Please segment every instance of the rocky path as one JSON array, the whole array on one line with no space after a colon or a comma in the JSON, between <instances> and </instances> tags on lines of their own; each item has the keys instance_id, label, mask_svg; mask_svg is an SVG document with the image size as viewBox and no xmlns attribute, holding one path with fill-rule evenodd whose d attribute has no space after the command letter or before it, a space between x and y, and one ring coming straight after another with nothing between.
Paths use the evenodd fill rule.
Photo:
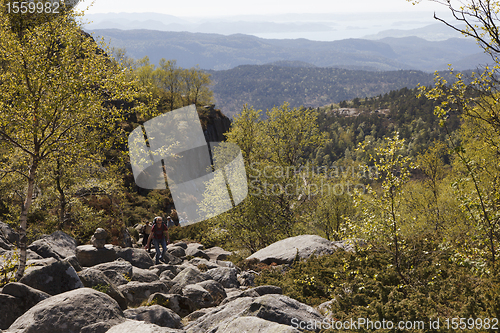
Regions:
<instances>
[{"instance_id":1,"label":"rocky path","mask_svg":"<svg viewBox=\"0 0 500 333\"><path fill-rule=\"evenodd\" d=\"M6 284L0 292L0 328L6 332L67 333L87 332L92 333L117 332L179 332L193 333L202 332L223 333L238 332L301 332L298 323L318 322L325 319L319 311L284 295L278 286L254 286L253 281L256 273L252 271L241 271L225 258L231 253L217 247L206 249L202 244L178 242L169 245L164 264L156 265L150 255L143 249L130 247L124 248L106 244L96 247L92 245L77 245L74 239L60 230L31 244L28 250L29 265L23 278L19 282ZM340 247L349 248L342 243L334 243L314 235L304 235L278 242L252 255L263 262L291 263L297 254L303 259L313 254L328 254ZM5 257L11 256L16 235L7 225L0 222L0 252Z\"/></svg>"}]
</instances>

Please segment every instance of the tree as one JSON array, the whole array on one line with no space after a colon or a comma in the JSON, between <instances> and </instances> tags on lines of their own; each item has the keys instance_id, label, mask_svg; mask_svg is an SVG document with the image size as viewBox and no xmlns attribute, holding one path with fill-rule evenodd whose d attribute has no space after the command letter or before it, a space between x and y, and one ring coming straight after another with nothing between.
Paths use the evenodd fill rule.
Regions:
<instances>
[{"instance_id":1,"label":"tree","mask_svg":"<svg viewBox=\"0 0 500 333\"><path fill-rule=\"evenodd\" d=\"M286 102L281 106L268 110L266 120L260 120L260 112L245 106L239 116L235 118L230 131L227 135L227 141L239 146L244 158L248 179L248 197L233 209L211 220L214 232L227 239L238 247L244 247L253 252L282 238L292 236L306 223L300 217L304 204L316 189L311 186L311 164L306 164L317 148L325 144L325 136L319 133L316 110L297 108L290 108ZM219 230L226 230L222 234Z\"/></svg>"},{"instance_id":2,"label":"tree","mask_svg":"<svg viewBox=\"0 0 500 333\"><path fill-rule=\"evenodd\" d=\"M401 215L401 206L404 200L403 195L403 186L409 181L410 175L410 170L415 167L410 158L404 154L405 145L403 139L399 139L399 133L395 133L392 138L385 138L383 145L375 148L375 156L370 156L377 171L376 179L382 180L380 193L378 193L369 187L367 195L359 192L355 192L355 200L360 210L360 221L358 228L362 237L366 237L370 239L385 240L391 249L393 255L394 265L398 273L403 280L408 283L408 278L403 274L402 265L402 247L401 227L404 221ZM359 144L358 150L362 151L366 151L367 141Z\"/></svg>"},{"instance_id":3,"label":"tree","mask_svg":"<svg viewBox=\"0 0 500 333\"><path fill-rule=\"evenodd\" d=\"M117 123L121 115L118 109L110 104L111 99L130 101L135 95L133 82L126 80L126 71L112 61L90 36L83 32L75 20L76 13L71 9L49 19L16 30L16 18L3 13L0 17L0 88L2 92L0 99L0 143L6 151L0 166L2 173L21 177L25 183L24 198L19 218L20 232L20 264L15 278L20 279L24 272L26 257L26 224L33 198L39 171L49 163L56 161L78 161L74 168L101 161L105 158L98 153L102 147L109 147L114 138L103 140L103 132L119 134Z\"/></svg>"}]
</instances>

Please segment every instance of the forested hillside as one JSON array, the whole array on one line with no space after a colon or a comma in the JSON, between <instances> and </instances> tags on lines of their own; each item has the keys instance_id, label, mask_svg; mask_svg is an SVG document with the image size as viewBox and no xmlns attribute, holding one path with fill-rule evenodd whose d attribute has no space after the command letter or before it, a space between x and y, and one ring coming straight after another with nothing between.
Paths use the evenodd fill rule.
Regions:
<instances>
[{"instance_id":1,"label":"forested hillside","mask_svg":"<svg viewBox=\"0 0 500 333\"><path fill-rule=\"evenodd\" d=\"M415 88L418 84L426 86L432 84L434 75L429 73L407 70L380 72L331 68L322 68L300 67L300 63L284 63L273 65L251 65L239 66L233 69L221 71L207 71L211 76L214 98L219 108L227 115L232 117L238 113L245 103L263 111L287 102L292 107L298 107L302 106L315 108L356 98L372 97L403 88ZM455 79L444 71L443 75L451 82Z\"/></svg>"}]
</instances>

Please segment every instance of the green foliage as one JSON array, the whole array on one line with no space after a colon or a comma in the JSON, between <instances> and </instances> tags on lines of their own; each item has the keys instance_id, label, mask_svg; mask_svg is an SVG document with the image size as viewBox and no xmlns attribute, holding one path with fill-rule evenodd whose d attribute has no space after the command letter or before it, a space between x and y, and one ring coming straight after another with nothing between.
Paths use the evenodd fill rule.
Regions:
<instances>
[{"instance_id":1,"label":"green foliage","mask_svg":"<svg viewBox=\"0 0 500 333\"><path fill-rule=\"evenodd\" d=\"M92 289L96 290L103 293L108 293L109 289L109 285L106 285L98 284L94 286L92 286Z\"/></svg>"},{"instance_id":2,"label":"green foliage","mask_svg":"<svg viewBox=\"0 0 500 333\"><path fill-rule=\"evenodd\" d=\"M209 220L211 231L210 237L216 242L222 243L228 248L244 248L253 252L283 238L298 234L303 226L300 215L310 190L308 184L312 175L305 175L298 169L309 160L315 148L324 144L325 140L318 127L316 110L291 108L286 104L268 111L266 120L260 120L260 111L245 107L241 115L235 119L227 136L229 142L237 144L242 151L248 178L249 190L247 198L232 210ZM209 199L204 203L207 210L213 209L213 203ZM213 193L206 193L208 199L215 197Z\"/></svg>"},{"instance_id":3,"label":"green foliage","mask_svg":"<svg viewBox=\"0 0 500 333\"><path fill-rule=\"evenodd\" d=\"M2 263L0 269L0 288L7 284L11 282L16 282L15 273L17 270L19 262L19 254L17 250L10 252L6 252L0 256L0 262Z\"/></svg>"},{"instance_id":4,"label":"green foliage","mask_svg":"<svg viewBox=\"0 0 500 333\"><path fill-rule=\"evenodd\" d=\"M332 255L311 258L297 263L283 273L279 269L270 267L260 272L255 281L259 285L273 284L281 287L286 295L314 306L333 299L331 310L337 320L343 321L352 318L369 318L373 320L390 320L396 323L401 320L423 320L427 322L429 318L450 318L454 317L473 318L496 316L500 305L498 297L492 295L500 289L499 281L495 273L481 276L474 274L470 266L455 261L455 253L451 248L440 246L440 240L428 234L405 239L407 256L405 262L411 269L411 279L407 282L400 277L393 262L392 255L376 244L366 248L358 249L358 253L351 253L340 250Z\"/></svg>"}]
</instances>

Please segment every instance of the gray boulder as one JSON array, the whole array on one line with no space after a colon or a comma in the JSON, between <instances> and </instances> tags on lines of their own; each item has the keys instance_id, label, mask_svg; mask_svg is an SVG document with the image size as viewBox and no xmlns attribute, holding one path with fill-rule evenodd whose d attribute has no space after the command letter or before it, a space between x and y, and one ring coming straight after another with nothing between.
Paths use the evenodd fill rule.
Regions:
<instances>
[{"instance_id":1,"label":"gray boulder","mask_svg":"<svg viewBox=\"0 0 500 333\"><path fill-rule=\"evenodd\" d=\"M117 256L129 262L134 266L140 268L147 269L154 265L154 262L146 250L137 248L121 248L117 247Z\"/></svg>"},{"instance_id":2,"label":"gray boulder","mask_svg":"<svg viewBox=\"0 0 500 333\"><path fill-rule=\"evenodd\" d=\"M12 229L8 224L1 222L0 223L0 232L4 237L10 244L17 244L17 243L19 239L19 234Z\"/></svg>"},{"instance_id":3,"label":"gray boulder","mask_svg":"<svg viewBox=\"0 0 500 333\"><path fill-rule=\"evenodd\" d=\"M238 282L240 283L240 286L245 286L252 287L256 284L254 283L255 275L259 274L254 271L244 271L237 275Z\"/></svg>"},{"instance_id":4,"label":"gray boulder","mask_svg":"<svg viewBox=\"0 0 500 333\"><path fill-rule=\"evenodd\" d=\"M30 244L29 249L35 252L44 258L52 257L56 259L64 259L76 255L76 251L77 243L75 239L67 234L61 231L55 231L50 235L36 241Z\"/></svg>"},{"instance_id":5,"label":"gray boulder","mask_svg":"<svg viewBox=\"0 0 500 333\"><path fill-rule=\"evenodd\" d=\"M42 301L52 296L49 294L31 287L22 283L16 282L12 282L5 285L2 289L2 294L10 295L22 300L22 302L25 311L32 307L41 301Z\"/></svg>"},{"instance_id":6,"label":"gray boulder","mask_svg":"<svg viewBox=\"0 0 500 333\"><path fill-rule=\"evenodd\" d=\"M10 295L4 294L0 294L0 330L6 329L18 318L25 313L24 306L22 300L16 297Z\"/></svg>"},{"instance_id":7,"label":"gray boulder","mask_svg":"<svg viewBox=\"0 0 500 333\"><path fill-rule=\"evenodd\" d=\"M209 256L210 260L214 261L215 263L217 260L221 260L223 261L227 259L231 254L232 256L232 252L227 251L219 247L211 247L213 248L206 249L204 252Z\"/></svg>"},{"instance_id":8,"label":"gray boulder","mask_svg":"<svg viewBox=\"0 0 500 333\"><path fill-rule=\"evenodd\" d=\"M162 327L178 328L182 328L181 317L172 310L162 306L158 305L153 305L151 306L144 306L132 309L125 310L124 314L127 319L130 319L155 324Z\"/></svg>"},{"instance_id":9,"label":"gray boulder","mask_svg":"<svg viewBox=\"0 0 500 333\"><path fill-rule=\"evenodd\" d=\"M100 333L125 320L123 313L116 301L107 295L90 288L82 288L74 290L48 298L38 303L15 321L10 327L8 332L17 333L27 333L31 332L42 333L71 333L90 332L89 327L92 327L93 332ZM96 326L101 328L97 331Z\"/></svg>"},{"instance_id":10,"label":"gray boulder","mask_svg":"<svg viewBox=\"0 0 500 333\"><path fill-rule=\"evenodd\" d=\"M208 275L214 280L222 284L226 288L239 288L240 284L237 277L238 270L234 268L220 267L218 268L211 269L206 272L207 276Z\"/></svg>"},{"instance_id":11,"label":"gray boulder","mask_svg":"<svg viewBox=\"0 0 500 333\"><path fill-rule=\"evenodd\" d=\"M300 331L292 326L288 325L280 324L270 321L262 319L257 317L250 317L242 317L236 318L217 330L217 333L239 333L243 332L248 333L300 333Z\"/></svg>"},{"instance_id":12,"label":"gray boulder","mask_svg":"<svg viewBox=\"0 0 500 333\"><path fill-rule=\"evenodd\" d=\"M108 333L185 333L185 331L183 330L159 326L154 324L143 322L145 321L137 321L128 319L122 323L112 327L112 328L105 332Z\"/></svg>"},{"instance_id":13,"label":"gray boulder","mask_svg":"<svg viewBox=\"0 0 500 333\"><path fill-rule=\"evenodd\" d=\"M210 293L205 289L198 284L188 285L183 288L182 291L183 296L191 300L194 305L196 309L212 307L216 305Z\"/></svg>"},{"instance_id":14,"label":"gray boulder","mask_svg":"<svg viewBox=\"0 0 500 333\"><path fill-rule=\"evenodd\" d=\"M159 277L160 280L164 280L171 281L175 276L171 271L167 270L166 270L162 272Z\"/></svg>"},{"instance_id":15,"label":"gray boulder","mask_svg":"<svg viewBox=\"0 0 500 333\"><path fill-rule=\"evenodd\" d=\"M187 244L187 243L180 241L172 244L170 244L166 247L172 247L176 246L180 247L184 249L186 249L188 245Z\"/></svg>"},{"instance_id":16,"label":"gray boulder","mask_svg":"<svg viewBox=\"0 0 500 333\"><path fill-rule=\"evenodd\" d=\"M179 246L175 246L168 248L167 252L174 256L180 258L185 257L185 249Z\"/></svg>"},{"instance_id":17,"label":"gray boulder","mask_svg":"<svg viewBox=\"0 0 500 333\"><path fill-rule=\"evenodd\" d=\"M117 259L118 257L114 246L107 243L104 247L99 249L91 245L81 245L77 247L76 252L76 256L81 266L88 267L94 266L102 263L111 262Z\"/></svg>"},{"instance_id":18,"label":"gray boulder","mask_svg":"<svg viewBox=\"0 0 500 333\"><path fill-rule=\"evenodd\" d=\"M57 261L45 266L43 266L37 269L30 271L21 278L20 282L34 288L45 292L51 295L55 295L83 287L83 285L74 268L66 261Z\"/></svg>"},{"instance_id":19,"label":"gray boulder","mask_svg":"<svg viewBox=\"0 0 500 333\"><path fill-rule=\"evenodd\" d=\"M171 272L173 275L174 276L178 274L183 269L176 265L163 264L159 264L151 267L149 269L159 276L161 276L162 273L167 270Z\"/></svg>"},{"instance_id":20,"label":"gray boulder","mask_svg":"<svg viewBox=\"0 0 500 333\"><path fill-rule=\"evenodd\" d=\"M219 305L227 296L226 292L224 288L219 282L212 280L209 280L198 283L197 285L200 286L209 292L213 300L214 306Z\"/></svg>"},{"instance_id":21,"label":"gray boulder","mask_svg":"<svg viewBox=\"0 0 500 333\"><path fill-rule=\"evenodd\" d=\"M156 304L167 307L172 310L180 316L184 317L194 311L196 307L194 303L188 298L177 294L173 294L155 293L148 298L148 304Z\"/></svg>"},{"instance_id":22,"label":"gray boulder","mask_svg":"<svg viewBox=\"0 0 500 333\"><path fill-rule=\"evenodd\" d=\"M119 304L120 308L124 310L127 309L127 301L124 296L112 282L105 276L103 272L94 268L88 268L78 273L80 279L85 287L92 288L105 293L111 297Z\"/></svg>"},{"instance_id":23,"label":"gray boulder","mask_svg":"<svg viewBox=\"0 0 500 333\"><path fill-rule=\"evenodd\" d=\"M199 270L196 268L192 267L188 267L186 268L176 275L172 281L182 288L187 285L192 284L194 284L211 279L212 279L210 275L203 273Z\"/></svg>"},{"instance_id":24,"label":"gray boulder","mask_svg":"<svg viewBox=\"0 0 500 333\"><path fill-rule=\"evenodd\" d=\"M133 267L132 270L132 281L147 282L152 282L158 280L159 280L159 276L150 270Z\"/></svg>"},{"instance_id":25,"label":"gray boulder","mask_svg":"<svg viewBox=\"0 0 500 333\"><path fill-rule=\"evenodd\" d=\"M117 259L117 260L92 266L92 268L102 271L116 286L122 285L127 283L131 280L133 273L133 267L131 263L121 258Z\"/></svg>"},{"instance_id":26,"label":"gray boulder","mask_svg":"<svg viewBox=\"0 0 500 333\"><path fill-rule=\"evenodd\" d=\"M156 281L148 283L142 282L133 281L124 285L118 286L118 288L126 298L130 307L139 306L143 301L148 300L149 296L156 293L167 293L171 287L167 282L163 281Z\"/></svg>"},{"instance_id":27,"label":"gray boulder","mask_svg":"<svg viewBox=\"0 0 500 333\"><path fill-rule=\"evenodd\" d=\"M81 266L76 257L76 255L73 255L63 259L72 265L74 269L78 272L82 270Z\"/></svg>"},{"instance_id":28,"label":"gray boulder","mask_svg":"<svg viewBox=\"0 0 500 333\"><path fill-rule=\"evenodd\" d=\"M188 262L194 266L205 265L207 269L217 268L220 267L219 265L214 262L208 260L203 258L201 258L197 257L192 259Z\"/></svg>"},{"instance_id":29,"label":"gray boulder","mask_svg":"<svg viewBox=\"0 0 500 333\"><path fill-rule=\"evenodd\" d=\"M286 296L273 294L261 296L256 298L252 297L244 297L214 308L199 319L192 322L185 328L188 333L203 332L218 332L231 327L230 323L240 317L250 316L260 318L264 320L288 326L292 326L294 322L322 321L323 318L318 311L311 307ZM314 331L319 332L319 327Z\"/></svg>"},{"instance_id":30,"label":"gray boulder","mask_svg":"<svg viewBox=\"0 0 500 333\"><path fill-rule=\"evenodd\" d=\"M309 258L312 254L319 255L331 254L340 248L344 248L345 247L338 242L336 243L328 240L317 235L299 235L301 236L291 237L274 243L256 252L247 258L247 260L256 259L267 264L274 262L278 264L291 264L298 253L299 259L304 259Z\"/></svg>"},{"instance_id":31,"label":"gray boulder","mask_svg":"<svg viewBox=\"0 0 500 333\"><path fill-rule=\"evenodd\" d=\"M5 250L12 250L13 246L6 238L3 234L0 233L0 249Z\"/></svg>"},{"instance_id":32,"label":"gray boulder","mask_svg":"<svg viewBox=\"0 0 500 333\"><path fill-rule=\"evenodd\" d=\"M187 256L198 257L203 258L209 260L210 258L204 251L193 246L188 246L186 250L185 251L185 255Z\"/></svg>"}]
</instances>

